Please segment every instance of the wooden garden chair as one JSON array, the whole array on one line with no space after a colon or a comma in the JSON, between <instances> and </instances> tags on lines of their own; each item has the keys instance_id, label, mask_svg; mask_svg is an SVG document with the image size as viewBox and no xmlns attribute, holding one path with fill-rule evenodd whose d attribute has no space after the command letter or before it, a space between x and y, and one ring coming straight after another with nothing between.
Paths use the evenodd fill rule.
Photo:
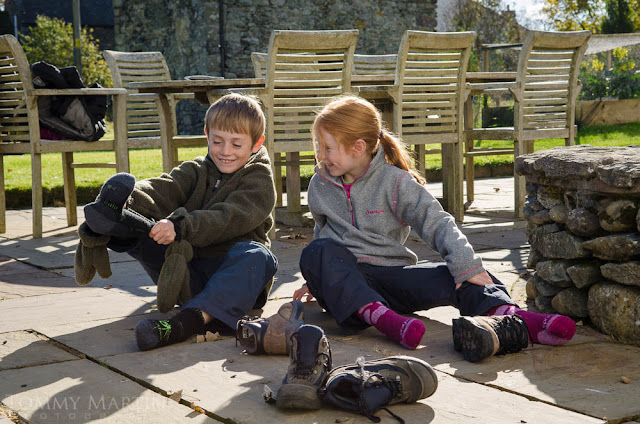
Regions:
<instances>
[{"instance_id":1,"label":"wooden garden chair","mask_svg":"<svg viewBox=\"0 0 640 424\"><path fill-rule=\"evenodd\" d=\"M129 168L124 124L126 93L124 89L110 88L55 89L34 89L29 64L22 48L17 39L11 35L2 35L0 41L0 232L6 232L6 202L4 172L4 155L29 154L31 158L32 198L32 225L34 238L42 237L43 208L42 169L42 153L60 153L63 173L64 194L68 226L77 225L77 204L74 169L79 168L114 168L119 172L127 172ZM37 99L42 96L71 96L98 95L113 95L114 139L104 139L93 142L65 140L51 140L41 139ZM74 152L115 151L115 163L75 163Z\"/></svg>"},{"instance_id":2,"label":"wooden garden chair","mask_svg":"<svg viewBox=\"0 0 640 424\"><path fill-rule=\"evenodd\" d=\"M311 133L311 127L316 113L334 96L346 93L350 90L354 51L358 36L358 30L298 31L277 30L272 32L269 45L265 81L265 88L259 96L264 106L267 122L266 146L270 154L275 175L276 157L285 152L287 207L287 211L293 222L300 219L302 212L300 201L300 152L314 151ZM279 178L275 178L280 197L282 193L282 186L278 187Z\"/></svg>"},{"instance_id":3,"label":"wooden garden chair","mask_svg":"<svg viewBox=\"0 0 640 424\"><path fill-rule=\"evenodd\" d=\"M463 147L464 141L463 108L466 91L466 72L471 49L476 38L476 32L440 32L406 31L399 48L394 86L389 89L394 103L394 131L405 143L417 145L417 159L419 171L424 175L424 144L441 144L444 206L458 221L462 221L464 216L463 195Z\"/></svg>"},{"instance_id":4,"label":"wooden garden chair","mask_svg":"<svg viewBox=\"0 0 640 424\"><path fill-rule=\"evenodd\" d=\"M354 54L353 75L393 75L395 74L397 59L397 54L374 55L362 54Z\"/></svg>"},{"instance_id":5,"label":"wooden garden chair","mask_svg":"<svg viewBox=\"0 0 640 424\"><path fill-rule=\"evenodd\" d=\"M124 52L105 50L103 54L112 75L114 86L125 88L128 92L126 112L127 126L127 144L129 148L161 148L163 152L163 169L166 173L181 162L173 162L169 157L178 158L177 151L179 147L207 146L207 140L205 134L193 135L177 135L177 129L175 107L177 101L187 98L193 98L193 94L181 93L168 95L170 115L165 117L159 111L159 95L151 93L140 93L135 89L130 88L129 84L133 82L148 81L168 81L172 79L163 54L159 52ZM163 130L172 133L173 137L173 146L162 146L160 135ZM169 149L173 150L171 155L166 154Z\"/></svg>"},{"instance_id":6,"label":"wooden garden chair","mask_svg":"<svg viewBox=\"0 0 640 424\"><path fill-rule=\"evenodd\" d=\"M559 32L527 31L524 35L523 44L519 58L516 81L506 86L514 98L514 127L472 128L472 123L467 123L465 156L466 162L467 195L469 201L473 201L474 157L481 155L494 155L507 154L516 156L533 152L535 140L553 138L563 138L566 146L573 145L576 131L575 120L575 110L577 97L580 90L578 76L580 63L588 41L591 35L590 31ZM514 171L515 217L521 217L526 194L524 177L516 175ZM474 147L474 140L509 140L515 142L512 149L484 147ZM504 83L473 84L474 93L479 90L492 91L505 87Z\"/></svg>"}]
</instances>

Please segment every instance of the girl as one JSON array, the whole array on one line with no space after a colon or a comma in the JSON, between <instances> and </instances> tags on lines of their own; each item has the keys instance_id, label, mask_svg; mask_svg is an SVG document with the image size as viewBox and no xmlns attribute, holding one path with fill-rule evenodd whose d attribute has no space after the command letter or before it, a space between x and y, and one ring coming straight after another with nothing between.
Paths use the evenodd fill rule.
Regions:
<instances>
[{"instance_id":1,"label":"girl","mask_svg":"<svg viewBox=\"0 0 640 424\"><path fill-rule=\"evenodd\" d=\"M494 327L520 327L517 339L522 339L528 328L532 342L560 345L571 339L575 331L575 324L570 318L557 315L544 315L520 310L508 296L505 286L485 270L481 261L453 219L424 187L424 180L412 167L412 161L404 144L383 128L380 113L372 104L358 97L346 96L331 101L315 118L313 129L318 164L308 190L309 206L316 223L315 240L303 250L300 261L301 271L307 283L294 293L294 299L317 299L320 305L332 314L341 328L351 330L373 326L409 350L417 347L425 331L423 321L398 315L445 305L454 305L464 316L516 314L523 319L504 321L497 319ZM439 252L445 263L417 263L417 255L403 245L412 227L430 247ZM471 344L460 338L472 338L476 345L478 336L468 332L468 326L454 323L454 345L459 350ZM471 323L478 327L487 327L478 320ZM515 348L504 345L502 350ZM505 345L507 336L500 339ZM499 350L495 344L489 348Z\"/></svg>"}]
</instances>

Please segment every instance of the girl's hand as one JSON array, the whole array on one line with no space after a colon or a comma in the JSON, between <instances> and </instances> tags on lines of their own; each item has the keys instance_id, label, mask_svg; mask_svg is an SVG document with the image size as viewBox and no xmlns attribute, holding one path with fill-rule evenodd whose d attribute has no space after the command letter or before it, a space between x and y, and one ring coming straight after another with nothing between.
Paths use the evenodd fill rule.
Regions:
<instances>
[{"instance_id":1,"label":"girl's hand","mask_svg":"<svg viewBox=\"0 0 640 424\"><path fill-rule=\"evenodd\" d=\"M172 244L175 240L176 234L173 222L166 219L162 219L154 225L154 227L150 230L149 237L153 238L158 244L165 245Z\"/></svg>"},{"instance_id":2,"label":"girl's hand","mask_svg":"<svg viewBox=\"0 0 640 424\"><path fill-rule=\"evenodd\" d=\"M482 272L482 273L475 275L467 280L469 283L481 286L489 285L490 284L494 284L492 279L486 271ZM463 283L459 283L455 285L457 290L462 284Z\"/></svg>"},{"instance_id":3,"label":"girl's hand","mask_svg":"<svg viewBox=\"0 0 640 424\"><path fill-rule=\"evenodd\" d=\"M303 284L300 288L295 291L293 295L293 300L302 300L305 294L307 295L305 301L308 302L312 301L314 298L312 294L310 293L306 284Z\"/></svg>"}]
</instances>

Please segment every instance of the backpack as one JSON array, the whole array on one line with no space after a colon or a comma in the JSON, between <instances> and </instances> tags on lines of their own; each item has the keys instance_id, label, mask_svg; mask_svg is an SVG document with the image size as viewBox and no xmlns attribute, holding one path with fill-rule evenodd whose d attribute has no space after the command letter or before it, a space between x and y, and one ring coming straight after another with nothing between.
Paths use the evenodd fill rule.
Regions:
<instances>
[{"instance_id":1,"label":"backpack","mask_svg":"<svg viewBox=\"0 0 640 424\"><path fill-rule=\"evenodd\" d=\"M46 130L41 132L42 138L53 139L51 132L62 136L57 138L90 141L99 140L105 133L105 119L107 104L107 95L77 96L68 96L39 96L37 100L40 125ZM66 67L61 69L42 61L31 64L34 88L51 89L86 88L76 67ZM100 84L94 83L89 88L101 88Z\"/></svg>"}]
</instances>

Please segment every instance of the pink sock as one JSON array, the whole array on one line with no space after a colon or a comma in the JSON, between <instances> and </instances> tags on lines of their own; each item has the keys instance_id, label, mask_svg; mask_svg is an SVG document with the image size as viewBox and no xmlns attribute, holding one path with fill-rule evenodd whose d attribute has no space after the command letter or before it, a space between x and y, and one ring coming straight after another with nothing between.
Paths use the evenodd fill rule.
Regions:
<instances>
[{"instance_id":1,"label":"pink sock","mask_svg":"<svg viewBox=\"0 0 640 424\"><path fill-rule=\"evenodd\" d=\"M418 345L425 331L425 327L421 320L413 318L406 318L396 313L379 302L373 302L361 307L358 311L359 317L368 324L372 325L381 332L399 343L407 349L415 349Z\"/></svg>"},{"instance_id":2,"label":"pink sock","mask_svg":"<svg viewBox=\"0 0 640 424\"><path fill-rule=\"evenodd\" d=\"M517 314L524 320L528 327L531 337L533 343L549 345L561 345L571 340L576 331L575 322L570 318L562 315L554 314L543 314L522 310L513 305L504 304L496 307L490 310L487 315L510 315Z\"/></svg>"}]
</instances>

